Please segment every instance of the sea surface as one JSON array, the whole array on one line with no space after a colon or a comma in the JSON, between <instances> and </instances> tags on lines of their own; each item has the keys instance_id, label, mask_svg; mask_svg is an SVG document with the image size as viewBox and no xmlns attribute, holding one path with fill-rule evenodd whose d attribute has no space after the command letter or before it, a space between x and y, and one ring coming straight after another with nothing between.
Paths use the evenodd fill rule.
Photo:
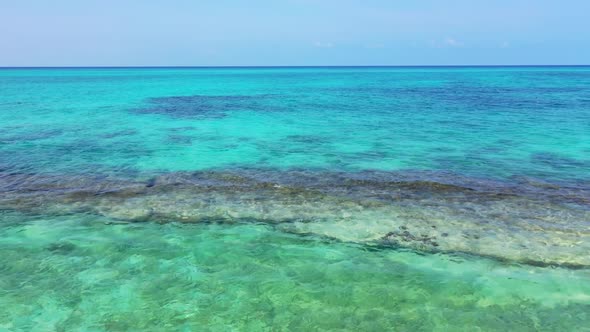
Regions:
<instances>
[{"instance_id":1,"label":"sea surface","mask_svg":"<svg viewBox=\"0 0 590 332\"><path fill-rule=\"evenodd\" d=\"M286 67L282 68L28 68L0 69L0 331L557 331L590 331L590 67Z\"/></svg>"}]
</instances>

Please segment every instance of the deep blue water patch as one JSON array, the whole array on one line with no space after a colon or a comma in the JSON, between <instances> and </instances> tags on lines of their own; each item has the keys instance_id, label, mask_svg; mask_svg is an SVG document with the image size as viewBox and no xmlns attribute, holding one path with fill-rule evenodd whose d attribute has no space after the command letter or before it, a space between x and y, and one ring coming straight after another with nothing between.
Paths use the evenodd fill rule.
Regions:
<instances>
[{"instance_id":1,"label":"deep blue water patch","mask_svg":"<svg viewBox=\"0 0 590 332\"><path fill-rule=\"evenodd\" d=\"M157 114L164 115L176 118L224 118L228 112L237 111L269 111L276 110L277 107L268 102L273 98L269 95L255 96L257 95L222 95L218 96L196 95L191 96L180 96L160 97L150 98L146 100L147 106L133 110L138 113L149 114Z\"/></svg>"}]
</instances>

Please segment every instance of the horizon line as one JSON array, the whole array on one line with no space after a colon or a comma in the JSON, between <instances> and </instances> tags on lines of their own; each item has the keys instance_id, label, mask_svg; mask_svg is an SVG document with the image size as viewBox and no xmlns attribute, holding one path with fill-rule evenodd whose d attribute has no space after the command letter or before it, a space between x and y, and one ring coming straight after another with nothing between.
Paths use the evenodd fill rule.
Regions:
<instances>
[{"instance_id":1,"label":"horizon line","mask_svg":"<svg viewBox=\"0 0 590 332\"><path fill-rule=\"evenodd\" d=\"M210 66L192 65L158 65L116 66L107 65L89 66L0 66L0 69L131 69L135 68L140 69L147 69L151 68L158 69L173 68L186 69L192 68L199 69L205 69L209 68L213 69L234 68L270 68L268 69L277 68L465 68L490 67L494 68L503 67L590 67L590 64L495 64L491 65L485 64L477 65L214 65Z\"/></svg>"}]
</instances>

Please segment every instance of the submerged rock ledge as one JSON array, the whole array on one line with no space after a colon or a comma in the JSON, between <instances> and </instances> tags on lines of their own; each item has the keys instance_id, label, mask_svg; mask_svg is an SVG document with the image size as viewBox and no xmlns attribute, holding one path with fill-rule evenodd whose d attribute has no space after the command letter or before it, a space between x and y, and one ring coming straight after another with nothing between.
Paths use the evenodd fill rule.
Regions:
<instances>
[{"instance_id":1,"label":"submerged rock ledge","mask_svg":"<svg viewBox=\"0 0 590 332\"><path fill-rule=\"evenodd\" d=\"M30 213L51 214L91 213L122 221L189 222L195 223L204 221L233 222L253 220L275 224L278 229L295 233L320 235L351 242L400 247L429 252L459 252L530 264L590 267L590 207L586 187L564 187L529 181L512 185L442 174L370 172L351 173L287 171L234 170L187 173L168 173L145 180L125 180L93 176L67 176L0 173L0 208Z\"/></svg>"}]
</instances>

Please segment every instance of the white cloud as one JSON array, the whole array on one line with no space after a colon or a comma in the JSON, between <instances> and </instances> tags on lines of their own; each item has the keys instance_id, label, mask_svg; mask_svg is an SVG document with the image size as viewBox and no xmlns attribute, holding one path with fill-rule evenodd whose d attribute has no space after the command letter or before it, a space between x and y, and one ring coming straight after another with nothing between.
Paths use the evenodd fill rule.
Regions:
<instances>
[{"instance_id":1,"label":"white cloud","mask_svg":"<svg viewBox=\"0 0 590 332\"><path fill-rule=\"evenodd\" d=\"M451 37L447 37L441 40L430 40L429 43L432 48L459 48L464 46L465 44L462 42L454 38Z\"/></svg>"},{"instance_id":2,"label":"white cloud","mask_svg":"<svg viewBox=\"0 0 590 332\"><path fill-rule=\"evenodd\" d=\"M335 46L333 43L329 42L324 42L316 41L314 44L315 47L320 48L331 48Z\"/></svg>"},{"instance_id":3,"label":"white cloud","mask_svg":"<svg viewBox=\"0 0 590 332\"><path fill-rule=\"evenodd\" d=\"M444 45L451 47L462 47L464 44L461 42L453 38L449 37L446 37L444 41Z\"/></svg>"},{"instance_id":4,"label":"white cloud","mask_svg":"<svg viewBox=\"0 0 590 332\"><path fill-rule=\"evenodd\" d=\"M385 45L381 43L373 43L369 44L366 44L364 47L368 49L380 49L385 48Z\"/></svg>"}]
</instances>

